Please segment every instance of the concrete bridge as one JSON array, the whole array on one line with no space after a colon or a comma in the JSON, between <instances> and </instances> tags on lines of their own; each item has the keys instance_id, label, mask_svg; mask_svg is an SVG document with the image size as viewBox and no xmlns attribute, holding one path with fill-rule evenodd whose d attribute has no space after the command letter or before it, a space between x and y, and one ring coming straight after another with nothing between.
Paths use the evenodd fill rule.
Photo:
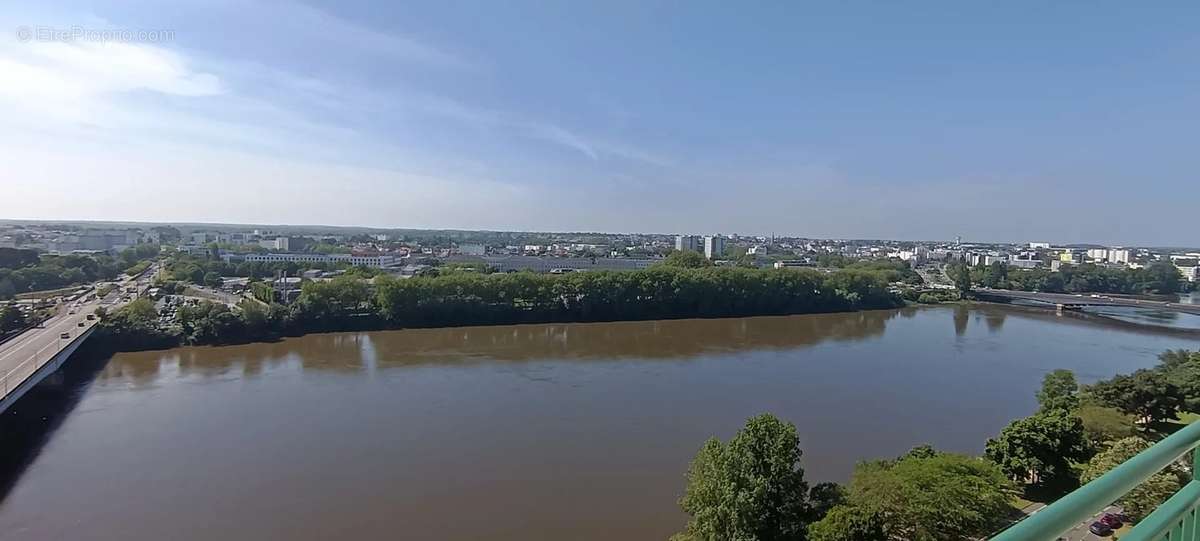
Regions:
<instances>
[{"instance_id":1,"label":"concrete bridge","mask_svg":"<svg viewBox=\"0 0 1200 541\"><path fill-rule=\"evenodd\" d=\"M1042 303L1053 305L1059 310L1077 310L1087 306L1120 306L1158 309L1200 315L1200 305L1188 304L1113 296L1105 294L1069 294L1032 292L984 288L974 290L975 296L983 300L993 300L1003 302L1009 302L1013 300L1022 300Z\"/></svg>"},{"instance_id":2,"label":"concrete bridge","mask_svg":"<svg viewBox=\"0 0 1200 541\"><path fill-rule=\"evenodd\" d=\"M0 388L3 392L3 396L0 400L0 413L6 410L26 393L49 375L58 370L63 364L93 332L94 324L84 327L77 333L69 333L70 338L53 340L31 339L31 343L38 344L49 342L30 353L26 346L20 347L15 351L8 353L0 362L4 371L0 379Z\"/></svg>"},{"instance_id":3,"label":"concrete bridge","mask_svg":"<svg viewBox=\"0 0 1200 541\"><path fill-rule=\"evenodd\" d=\"M98 320L93 314L103 305L108 311L118 308L123 304L118 301L131 286L140 291L139 282L147 283L153 272L144 272L141 278L135 277L122 282L105 298L75 304L60 306L58 314L0 345L0 413L6 410L22 396L55 371L90 337Z\"/></svg>"}]
</instances>

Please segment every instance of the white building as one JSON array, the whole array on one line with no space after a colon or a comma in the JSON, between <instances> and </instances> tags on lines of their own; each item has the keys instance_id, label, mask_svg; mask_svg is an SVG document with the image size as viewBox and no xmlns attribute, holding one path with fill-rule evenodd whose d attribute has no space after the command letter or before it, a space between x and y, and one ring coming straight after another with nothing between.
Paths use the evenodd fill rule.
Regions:
<instances>
[{"instance_id":1,"label":"white building","mask_svg":"<svg viewBox=\"0 0 1200 541\"><path fill-rule=\"evenodd\" d=\"M1108 261L1109 253L1108 249L1088 249L1086 253L1088 258L1095 261Z\"/></svg>"},{"instance_id":2,"label":"white building","mask_svg":"<svg viewBox=\"0 0 1200 541\"><path fill-rule=\"evenodd\" d=\"M704 251L699 237L691 235L680 235L676 237L675 244L675 249L679 251Z\"/></svg>"},{"instance_id":3,"label":"white building","mask_svg":"<svg viewBox=\"0 0 1200 541\"><path fill-rule=\"evenodd\" d=\"M383 267L395 264L396 260L395 256L358 256L347 254L294 253L270 253L268 254L247 254L243 260L249 262L285 262L326 264L347 263L354 266Z\"/></svg>"},{"instance_id":4,"label":"white building","mask_svg":"<svg viewBox=\"0 0 1200 541\"><path fill-rule=\"evenodd\" d=\"M703 238L703 247L704 255L709 259L716 259L723 256L725 249L725 237L718 235L710 235Z\"/></svg>"},{"instance_id":5,"label":"white building","mask_svg":"<svg viewBox=\"0 0 1200 541\"><path fill-rule=\"evenodd\" d=\"M1049 249L1051 245L1047 242L1029 242L1029 248L1034 250L1041 249Z\"/></svg>"},{"instance_id":6,"label":"white building","mask_svg":"<svg viewBox=\"0 0 1200 541\"><path fill-rule=\"evenodd\" d=\"M1184 278L1190 282L1197 282L1200 278L1200 266L1192 266L1188 267L1178 266L1176 268L1178 269Z\"/></svg>"},{"instance_id":7,"label":"white building","mask_svg":"<svg viewBox=\"0 0 1200 541\"><path fill-rule=\"evenodd\" d=\"M1131 254L1129 249L1110 249L1108 253L1108 257L1107 259L1109 263L1129 265Z\"/></svg>"},{"instance_id":8,"label":"white building","mask_svg":"<svg viewBox=\"0 0 1200 541\"><path fill-rule=\"evenodd\" d=\"M290 249L289 243L289 238L280 236L273 239L264 239L259 241L259 245L265 248L275 250L285 251Z\"/></svg>"},{"instance_id":9,"label":"white building","mask_svg":"<svg viewBox=\"0 0 1200 541\"><path fill-rule=\"evenodd\" d=\"M486 247L482 244L461 244L459 247L459 252L464 255L482 256L486 254Z\"/></svg>"}]
</instances>

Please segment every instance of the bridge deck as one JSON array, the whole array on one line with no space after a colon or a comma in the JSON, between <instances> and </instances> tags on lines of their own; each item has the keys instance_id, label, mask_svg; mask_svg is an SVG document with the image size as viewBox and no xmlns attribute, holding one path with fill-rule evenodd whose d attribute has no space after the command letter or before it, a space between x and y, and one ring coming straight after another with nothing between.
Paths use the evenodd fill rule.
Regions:
<instances>
[{"instance_id":1,"label":"bridge deck","mask_svg":"<svg viewBox=\"0 0 1200 541\"><path fill-rule=\"evenodd\" d=\"M137 283L137 279L132 278L120 284L108 297L77 305L60 306L59 313L44 322L38 327L32 328L0 345L0 399L0 412L14 401L10 399L10 394L17 392L28 379L34 376L64 350L70 348L80 340L86 340L88 332L99 320L86 318L102 306L110 310L117 308L122 305L116 301L125 289Z\"/></svg>"},{"instance_id":2,"label":"bridge deck","mask_svg":"<svg viewBox=\"0 0 1200 541\"><path fill-rule=\"evenodd\" d=\"M1041 293L983 288L976 291L978 295L1012 300L1016 299L1040 302L1050 304L1076 307L1087 306L1118 306L1148 308L1158 309L1200 315L1200 305L1183 304L1170 302L1128 298L1103 295L1098 296L1054 293Z\"/></svg>"}]
</instances>

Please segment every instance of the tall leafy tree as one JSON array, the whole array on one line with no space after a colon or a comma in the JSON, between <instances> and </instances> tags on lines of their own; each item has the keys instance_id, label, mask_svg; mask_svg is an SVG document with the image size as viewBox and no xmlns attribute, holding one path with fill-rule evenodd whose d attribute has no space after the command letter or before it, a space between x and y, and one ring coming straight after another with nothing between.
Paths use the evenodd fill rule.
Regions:
<instances>
[{"instance_id":1,"label":"tall leafy tree","mask_svg":"<svg viewBox=\"0 0 1200 541\"><path fill-rule=\"evenodd\" d=\"M679 505L691 516L685 532L690 539L760 541L804 539L811 511L807 499L808 489L800 463L802 453L795 426L767 414L752 418L726 445L714 438L706 442L692 462L687 475L688 485Z\"/></svg>"},{"instance_id":2,"label":"tall leafy tree","mask_svg":"<svg viewBox=\"0 0 1200 541\"><path fill-rule=\"evenodd\" d=\"M1040 389L1037 394L1037 399L1040 405L1041 411L1061 410L1070 412L1078 409L1079 405L1078 391L1079 387L1074 375L1070 370L1058 369L1047 374L1044 378Z\"/></svg>"},{"instance_id":3,"label":"tall leafy tree","mask_svg":"<svg viewBox=\"0 0 1200 541\"><path fill-rule=\"evenodd\" d=\"M1130 375L1119 375L1107 380L1096 383L1088 387L1087 392L1090 398L1099 404L1116 408L1127 414L1134 415L1143 422L1150 422L1174 419L1179 409L1184 406L1184 396L1180 388L1170 381L1161 371L1142 369Z\"/></svg>"},{"instance_id":4,"label":"tall leafy tree","mask_svg":"<svg viewBox=\"0 0 1200 541\"><path fill-rule=\"evenodd\" d=\"M1071 475L1071 463L1086 459L1088 449L1082 423L1077 416L1062 410L1052 410L1013 421L995 438L988 440L985 449L985 456L1000 467L1002 471L1012 479L1037 483L1066 478Z\"/></svg>"},{"instance_id":5,"label":"tall leafy tree","mask_svg":"<svg viewBox=\"0 0 1200 541\"><path fill-rule=\"evenodd\" d=\"M1098 405L1087 404L1080 407L1077 413L1082 422L1085 434L1093 447L1101 447L1104 443L1136 435L1138 431L1132 416L1124 413L1117 409Z\"/></svg>"},{"instance_id":6,"label":"tall leafy tree","mask_svg":"<svg viewBox=\"0 0 1200 541\"><path fill-rule=\"evenodd\" d=\"M858 508L851 517L845 517L839 507L831 511L816 530L820 533L828 523L850 523L856 527L840 536L827 536L822 532L823 539L847 539L859 534L861 539L877 539L871 516L878 516L889 538L916 541L937 541L980 536L992 531L1009 510L1015 488L997 466L983 459L950 453L937 453L930 456L910 455L894 461L865 462L856 467L849 489L848 505Z\"/></svg>"},{"instance_id":7,"label":"tall leafy tree","mask_svg":"<svg viewBox=\"0 0 1200 541\"><path fill-rule=\"evenodd\" d=\"M1200 412L1200 351L1189 351L1180 349L1167 351L1159 355L1160 364L1154 369L1161 373L1167 381L1178 388L1183 398L1182 409L1193 412Z\"/></svg>"},{"instance_id":8,"label":"tall leafy tree","mask_svg":"<svg viewBox=\"0 0 1200 541\"><path fill-rule=\"evenodd\" d=\"M21 311L15 305L4 305L0 307L0 333L4 333L18 329L22 327L26 324L26 319Z\"/></svg>"},{"instance_id":9,"label":"tall leafy tree","mask_svg":"<svg viewBox=\"0 0 1200 541\"><path fill-rule=\"evenodd\" d=\"M952 265L948 270L948 274L954 283L959 292L964 295L970 292L972 288L972 279L969 266L964 262L961 261Z\"/></svg>"},{"instance_id":10,"label":"tall leafy tree","mask_svg":"<svg viewBox=\"0 0 1200 541\"><path fill-rule=\"evenodd\" d=\"M686 250L682 251L676 250L667 255L660 264L666 266L684 268L699 268L708 266L712 266L712 262L698 252L690 250Z\"/></svg>"},{"instance_id":11,"label":"tall leafy tree","mask_svg":"<svg viewBox=\"0 0 1200 541\"><path fill-rule=\"evenodd\" d=\"M889 538L885 529L885 524L880 512L868 510L861 507L850 505L839 505L830 510L821 520L810 525L808 535L810 541L887 541Z\"/></svg>"}]
</instances>

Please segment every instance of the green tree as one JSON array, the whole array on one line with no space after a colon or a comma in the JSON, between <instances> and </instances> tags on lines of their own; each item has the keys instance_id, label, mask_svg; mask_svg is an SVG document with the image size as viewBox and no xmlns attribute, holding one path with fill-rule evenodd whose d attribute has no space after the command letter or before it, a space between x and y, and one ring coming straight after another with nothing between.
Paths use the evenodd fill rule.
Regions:
<instances>
[{"instance_id":1,"label":"green tree","mask_svg":"<svg viewBox=\"0 0 1200 541\"><path fill-rule=\"evenodd\" d=\"M1098 382L1088 387L1086 391L1090 399L1101 405L1113 407L1125 413L1135 415L1141 422L1150 422L1174 419L1178 411L1184 404L1184 397L1179 387L1169 381L1163 373L1157 370L1141 369L1130 375L1119 375L1107 380Z\"/></svg>"},{"instance_id":2,"label":"green tree","mask_svg":"<svg viewBox=\"0 0 1200 541\"><path fill-rule=\"evenodd\" d=\"M1008 272L1007 265L1003 262L999 261L995 261L986 266L983 270L980 282L984 287L993 288L999 287L1006 285Z\"/></svg>"},{"instance_id":3,"label":"green tree","mask_svg":"<svg viewBox=\"0 0 1200 541\"><path fill-rule=\"evenodd\" d=\"M1133 417L1114 408L1090 404L1085 404L1080 407L1077 413L1083 424L1085 434L1094 448L1100 444L1136 435L1138 432Z\"/></svg>"},{"instance_id":4,"label":"green tree","mask_svg":"<svg viewBox=\"0 0 1200 541\"><path fill-rule=\"evenodd\" d=\"M841 485L831 482L823 482L812 486L809 491L808 497L811 516L812 520L817 520L825 516L825 514L835 507L845 503L847 496L845 489Z\"/></svg>"},{"instance_id":5,"label":"green tree","mask_svg":"<svg viewBox=\"0 0 1200 541\"><path fill-rule=\"evenodd\" d=\"M687 489L679 504L691 517L684 532L693 539L762 541L794 539L803 539L810 514L807 498L808 489L800 463L802 453L795 427L768 414L753 417L726 445L714 438L705 443L689 467Z\"/></svg>"},{"instance_id":6,"label":"green tree","mask_svg":"<svg viewBox=\"0 0 1200 541\"><path fill-rule=\"evenodd\" d=\"M1088 450L1081 419L1070 413L1062 410L1052 410L1013 421L995 438L988 440L985 449L985 456L1000 467L1002 471L1012 479L1039 483L1067 478L1072 474L1071 463L1084 460Z\"/></svg>"},{"instance_id":7,"label":"green tree","mask_svg":"<svg viewBox=\"0 0 1200 541\"><path fill-rule=\"evenodd\" d=\"M26 325L26 319L23 313L14 305L0 306L0 333L5 333L19 329Z\"/></svg>"},{"instance_id":8,"label":"green tree","mask_svg":"<svg viewBox=\"0 0 1200 541\"><path fill-rule=\"evenodd\" d=\"M712 262L698 252L690 250L679 251L675 250L666 256L660 264L664 266L682 268L698 268L712 266Z\"/></svg>"},{"instance_id":9,"label":"green tree","mask_svg":"<svg viewBox=\"0 0 1200 541\"><path fill-rule=\"evenodd\" d=\"M1176 462L1151 477L1128 492L1117 501L1134 521L1140 520L1160 505L1168 498L1182 488L1189 475L1185 467ZM1150 447L1151 443L1139 437L1128 437L1116 441L1106 450L1098 454L1089 461L1081 477L1083 483L1089 482L1099 477Z\"/></svg>"},{"instance_id":10,"label":"green tree","mask_svg":"<svg viewBox=\"0 0 1200 541\"><path fill-rule=\"evenodd\" d=\"M16 269L36 265L40 262L37 250L0 247L0 268Z\"/></svg>"},{"instance_id":11,"label":"green tree","mask_svg":"<svg viewBox=\"0 0 1200 541\"><path fill-rule=\"evenodd\" d=\"M851 505L839 505L830 510L821 520L810 525L808 535L809 541L887 541L889 538L885 529L884 520L879 512L870 511L860 507Z\"/></svg>"},{"instance_id":12,"label":"green tree","mask_svg":"<svg viewBox=\"0 0 1200 541\"><path fill-rule=\"evenodd\" d=\"M1200 351L1169 350L1159 355L1160 364L1154 369L1161 373L1166 380L1178 388L1183 398L1183 404L1180 408L1187 411L1200 413Z\"/></svg>"},{"instance_id":13,"label":"green tree","mask_svg":"<svg viewBox=\"0 0 1200 541\"><path fill-rule=\"evenodd\" d=\"M1044 377L1041 388L1037 394L1037 399L1040 405L1041 411L1061 410L1069 412L1075 411L1079 406L1079 400L1078 393L1079 387L1074 375L1070 370L1058 369L1049 373Z\"/></svg>"},{"instance_id":14,"label":"green tree","mask_svg":"<svg viewBox=\"0 0 1200 541\"><path fill-rule=\"evenodd\" d=\"M220 287L223 283L220 273L209 271L211 272L206 272L203 276L203 285L215 288Z\"/></svg>"},{"instance_id":15,"label":"green tree","mask_svg":"<svg viewBox=\"0 0 1200 541\"><path fill-rule=\"evenodd\" d=\"M1179 271L1172 263L1165 261L1159 261L1151 264L1142 270L1142 278L1144 281L1141 287L1147 291L1162 294L1170 294L1179 292L1181 275Z\"/></svg>"},{"instance_id":16,"label":"green tree","mask_svg":"<svg viewBox=\"0 0 1200 541\"><path fill-rule=\"evenodd\" d=\"M969 267L964 262L960 262L950 265L946 272L954 282L956 289L963 295L968 294L972 288L972 281Z\"/></svg>"},{"instance_id":17,"label":"green tree","mask_svg":"<svg viewBox=\"0 0 1200 541\"><path fill-rule=\"evenodd\" d=\"M916 541L936 541L978 537L990 532L1008 513L1015 490L1012 484L993 463L977 458L950 453L936 453L931 456L912 455L893 461L864 462L857 466L850 484L848 503L858 509L857 524L863 524L872 514L880 517L889 538ZM841 521L839 508L834 508L827 517L831 522ZM823 538L841 539L836 536Z\"/></svg>"}]
</instances>

